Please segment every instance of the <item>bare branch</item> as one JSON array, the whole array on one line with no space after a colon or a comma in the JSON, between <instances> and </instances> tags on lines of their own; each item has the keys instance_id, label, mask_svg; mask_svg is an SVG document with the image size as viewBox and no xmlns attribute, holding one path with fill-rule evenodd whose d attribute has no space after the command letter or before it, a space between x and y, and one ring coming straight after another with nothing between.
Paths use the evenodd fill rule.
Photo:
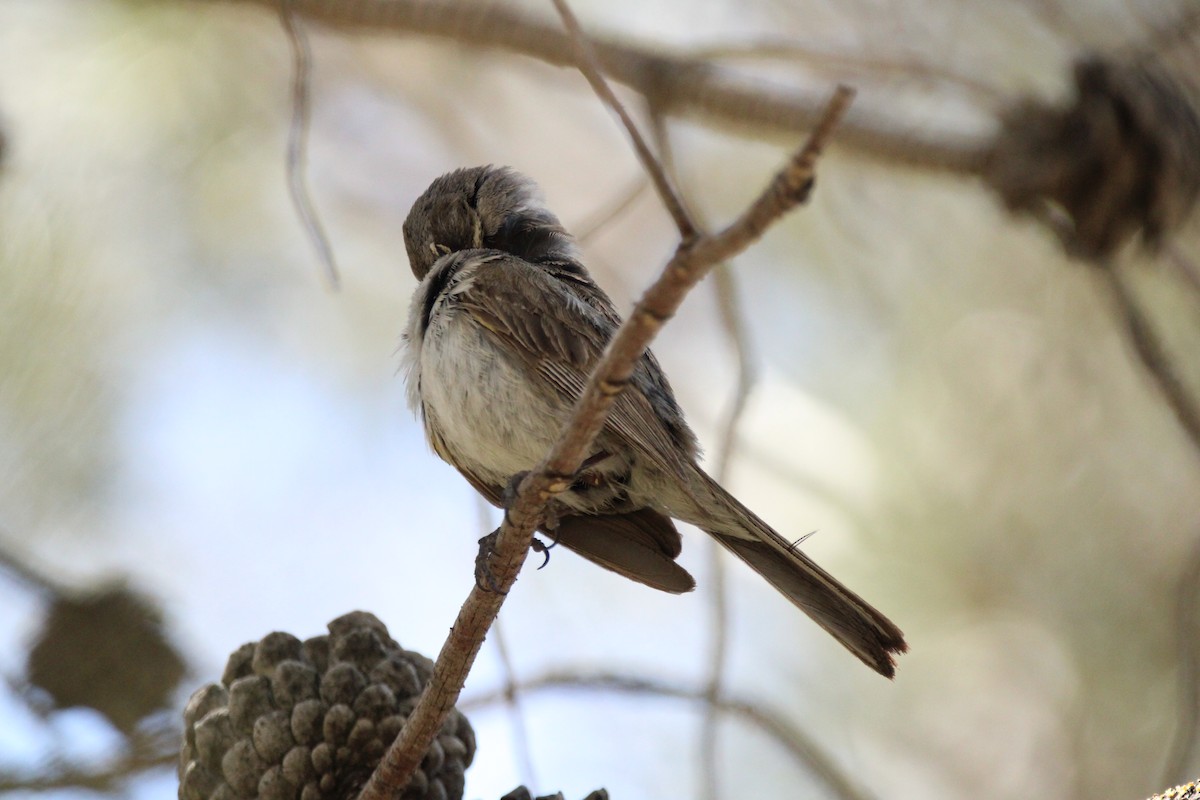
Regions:
<instances>
[{"instance_id":1,"label":"bare branch","mask_svg":"<svg viewBox=\"0 0 1200 800\"><path fill-rule=\"evenodd\" d=\"M824 92L789 90L715 64L634 43L617 37L591 35L590 42L600 68L607 77L643 95L657 113L696 119L737 132L783 136L789 141L811 129L822 114ZM518 53L558 66L577 66L572 43L561 27L507 5L466 0L357 0L351 4L334 0L289 0L297 14L315 22L351 33L414 33ZM892 163L977 175L987 161L991 135L954 135L942 129L903 130L889 113L857 107L840 128L838 145ZM276 9L282 0L207 0L213 2L261 5Z\"/></svg>"},{"instance_id":2,"label":"bare branch","mask_svg":"<svg viewBox=\"0 0 1200 800\"><path fill-rule=\"evenodd\" d=\"M0 546L0 570L5 570L13 577L21 581L33 590L50 597L61 597L68 593L67 588L21 558L4 546ZM1 537L12 542L12 538L4 529L0 528Z\"/></svg>"},{"instance_id":3,"label":"bare branch","mask_svg":"<svg viewBox=\"0 0 1200 800\"><path fill-rule=\"evenodd\" d=\"M722 324L733 347L737 371L737 380L716 453L714 470L718 481L725 482L736 445L737 432L750 394L757 380L757 372L737 297L737 285L732 267L724 262L714 268L714 284ZM712 588L710 607L714 634L710 647L710 671L706 694L714 701L706 713L701 733L702 760L713 773L705 783L710 800L718 798L719 779L716 774L718 729L717 702L723 695L728 643L729 615L724 551L715 540L709 543L709 559Z\"/></svg>"},{"instance_id":4,"label":"bare branch","mask_svg":"<svg viewBox=\"0 0 1200 800\"><path fill-rule=\"evenodd\" d=\"M1161 782L1165 784L1179 783L1187 779L1187 773L1200 731L1200 685L1200 637L1195 636L1200 623L1200 581L1195 580L1200 571L1200 540L1197 541L1179 574L1176 594L1175 637L1178 649L1177 677L1178 697L1177 725L1164 764Z\"/></svg>"},{"instance_id":5,"label":"bare branch","mask_svg":"<svg viewBox=\"0 0 1200 800\"><path fill-rule=\"evenodd\" d=\"M519 688L524 694L560 689L605 692L707 703L714 702L721 712L740 718L762 731L788 751L795 760L822 782L832 795L843 800L870 800L872 795L853 783L838 767L832 757L821 748L817 741L795 726L782 715L762 707L754 702L725 697L712 701L705 690L686 688L654 679L615 673L580 674L565 672L553 672L519 684ZM475 708L499 702L503 698L497 692L472 698L462 704L462 708Z\"/></svg>"},{"instance_id":6,"label":"bare branch","mask_svg":"<svg viewBox=\"0 0 1200 800\"><path fill-rule=\"evenodd\" d=\"M600 99L614 111L629 135L638 158L654 185L658 195L674 221L685 243L696 237L698 232L683 203L661 165L623 105L612 91L603 77L591 47L576 18L565 0L552 0L571 38L578 67Z\"/></svg>"},{"instance_id":7,"label":"bare branch","mask_svg":"<svg viewBox=\"0 0 1200 800\"><path fill-rule=\"evenodd\" d=\"M1200 296L1200 266L1185 253L1177 242L1169 242L1164 248L1168 261L1180 275L1190 288Z\"/></svg>"},{"instance_id":8,"label":"bare branch","mask_svg":"<svg viewBox=\"0 0 1200 800\"><path fill-rule=\"evenodd\" d=\"M1171 358L1161 340L1139 305L1123 272L1116 264L1100 265L1097 271L1104 277L1114 300L1117 312L1130 342L1143 365L1153 378L1180 425L1191 440L1194 446L1200 451L1200 409L1176 371Z\"/></svg>"},{"instance_id":9,"label":"bare branch","mask_svg":"<svg viewBox=\"0 0 1200 800\"><path fill-rule=\"evenodd\" d=\"M709 644L706 696L710 702L706 704L700 732L700 787L706 800L717 800L721 795L721 778L718 766L718 743L720 711L717 701L723 696L729 636L729 610L724 550L714 539L708 542L709 564L709 579L707 587L712 635ZM722 325L733 346L738 375L733 401L718 447L714 467L715 477L722 482L726 479L737 428L754 378L752 360L742 318L736 302L736 285L730 264L722 261L713 268L714 283ZM651 113L656 144L664 167L683 193L683 185L677 172L666 119L661 114ZM701 219L701 230L707 232L707 224Z\"/></svg>"},{"instance_id":10,"label":"bare branch","mask_svg":"<svg viewBox=\"0 0 1200 800\"><path fill-rule=\"evenodd\" d=\"M716 453L714 470L719 482L726 479L732 456L736 448L737 431L748 400L758 380L757 360L753 352L739 302L739 292L734 271L728 264L720 264L714 270L714 285L721 321L733 349L737 372L735 389L725 421Z\"/></svg>"},{"instance_id":11,"label":"bare branch","mask_svg":"<svg viewBox=\"0 0 1200 800\"><path fill-rule=\"evenodd\" d=\"M603 207L575 228L575 239L581 246L597 234L632 206L650 184L644 173L639 173L639 177L607 207Z\"/></svg>"},{"instance_id":12,"label":"bare branch","mask_svg":"<svg viewBox=\"0 0 1200 800\"><path fill-rule=\"evenodd\" d=\"M289 126L286 165L290 198L303 226L315 248L323 266L329 288L335 291L339 288L340 281L331 244L312 202L306 179L306 163L311 115L311 83L312 61L310 47L306 36L294 13L295 0L283 0L280 6L280 17L291 48L293 58L291 95L293 115Z\"/></svg>"},{"instance_id":13,"label":"bare branch","mask_svg":"<svg viewBox=\"0 0 1200 800\"><path fill-rule=\"evenodd\" d=\"M542 521L548 501L568 488L614 403L631 378L635 364L659 330L673 316L688 291L718 262L737 254L759 238L772 223L806 199L811 189L816 159L851 102L853 91L839 86L808 141L793 156L758 199L731 225L718 234L682 242L658 279L643 295L626 321L621 325L593 370L569 420L550 455L521 481L515 502L507 511L489 564L496 591L473 588L441 650L430 679L413 712L360 795L363 800L386 800L402 792L460 694L470 669L495 618L528 553L533 533Z\"/></svg>"},{"instance_id":14,"label":"bare branch","mask_svg":"<svg viewBox=\"0 0 1200 800\"><path fill-rule=\"evenodd\" d=\"M65 789L87 790L106 793L115 793L130 779L151 770L164 768L175 764L178 759L179 735L173 724L131 737L127 751L108 764L80 766L55 761L43 767L38 774L25 776L0 771L0 793L19 792L27 794L39 792L60 792Z\"/></svg>"},{"instance_id":15,"label":"bare branch","mask_svg":"<svg viewBox=\"0 0 1200 800\"><path fill-rule=\"evenodd\" d=\"M897 77L930 81L974 95L982 105L993 107L1007 100L1007 95L999 88L964 73L955 71L943 64L911 60L895 60L842 51L818 45L778 38L695 47L688 50L689 57L701 61L725 61L737 59L752 60L791 61L828 68L878 80Z\"/></svg>"},{"instance_id":16,"label":"bare branch","mask_svg":"<svg viewBox=\"0 0 1200 800\"><path fill-rule=\"evenodd\" d=\"M507 707L520 769L522 782L526 785L532 786L537 784L526 721L517 686L516 672L507 645L507 641L501 620L497 619L492 629L494 641L502 672L504 701ZM491 507L481 494L474 493L480 521L480 528L485 534L491 531Z\"/></svg>"},{"instance_id":17,"label":"bare branch","mask_svg":"<svg viewBox=\"0 0 1200 800\"><path fill-rule=\"evenodd\" d=\"M537 785L536 775L526 720L515 670L510 656L501 620L497 619L492 629L493 637L502 667L505 703L508 709L522 782L531 786Z\"/></svg>"}]
</instances>

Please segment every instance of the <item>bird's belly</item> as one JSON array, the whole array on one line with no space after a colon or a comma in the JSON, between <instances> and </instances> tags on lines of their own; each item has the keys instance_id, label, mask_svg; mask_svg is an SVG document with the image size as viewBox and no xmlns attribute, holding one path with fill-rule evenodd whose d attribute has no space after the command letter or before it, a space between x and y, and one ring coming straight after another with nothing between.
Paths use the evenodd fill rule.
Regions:
<instances>
[{"instance_id":1,"label":"bird's belly","mask_svg":"<svg viewBox=\"0 0 1200 800\"><path fill-rule=\"evenodd\" d=\"M495 346L486 330L451 313L436 316L425 336L420 359L420 392L428 429L437 433L457 464L490 483L503 487L512 475L532 468L546 453L560 431L569 409L554 395L535 391L521 364L510 360Z\"/></svg>"}]
</instances>

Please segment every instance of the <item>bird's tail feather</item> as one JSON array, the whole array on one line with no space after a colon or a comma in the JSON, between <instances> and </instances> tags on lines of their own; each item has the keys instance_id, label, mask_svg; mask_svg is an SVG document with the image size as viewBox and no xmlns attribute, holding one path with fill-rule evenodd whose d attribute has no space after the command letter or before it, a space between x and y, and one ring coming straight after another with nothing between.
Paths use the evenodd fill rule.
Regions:
<instances>
[{"instance_id":1,"label":"bird's tail feather","mask_svg":"<svg viewBox=\"0 0 1200 800\"><path fill-rule=\"evenodd\" d=\"M699 525L720 543L758 573L867 665L890 679L895 674L894 655L906 652L907 646L902 631L885 616L863 600L801 552L720 486L717 482L697 468L699 474L712 497L728 510L730 518L738 521L737 530L705 524Z\"/></svg>"}]
</instances>

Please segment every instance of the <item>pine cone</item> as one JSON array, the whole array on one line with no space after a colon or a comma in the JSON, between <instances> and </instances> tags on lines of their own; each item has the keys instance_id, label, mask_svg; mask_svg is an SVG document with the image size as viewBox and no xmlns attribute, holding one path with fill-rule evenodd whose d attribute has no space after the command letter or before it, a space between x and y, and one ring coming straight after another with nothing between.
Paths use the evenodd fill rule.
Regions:
<instances>
[{"instance_id":1,"label":"pine cone","mask_svg":"<svg viewBox=\"0 0 1200 800\"><path fill-rule=\"evenodd\" d=\"M1077 97L1068 109L1027 100L1007 114L984 175L1011 210L1045 214L1056 206L1070 221L1061 232L1070 251L1085 258L1105 259L1138 233L1146 246L1153 247L1188 219L1200 195L1200 89L1153 62L1124 62L1091 58L1076 63L1074 75Z\"/></svg>"},{"instance_id":2,"label":"pine cone","mask_svg":"<svg viewBox=\"0 0 1200 800\"><path fill-rule=\"evenodd\" d=\"M356 796L401 728L431 673L432 661L400 647L377 618L367 612L353 612L328 623L329 635L302 641L284 632L271 633L259 642L244 645L231 655L220 684L209 684L193 694L184 712L185 735L180 757L180 800L233 800L238 797L271 800L347 800ZM454 710L401 798L405 800L459 800L463 794L465 770L475 753L474 733L465 717Z\"/></svg>"}]
</instances>

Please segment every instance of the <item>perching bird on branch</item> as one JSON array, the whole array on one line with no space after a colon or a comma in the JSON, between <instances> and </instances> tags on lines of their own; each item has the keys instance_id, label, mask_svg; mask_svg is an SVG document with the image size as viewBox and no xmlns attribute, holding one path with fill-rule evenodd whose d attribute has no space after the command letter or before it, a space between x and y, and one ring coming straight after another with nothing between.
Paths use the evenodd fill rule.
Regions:
<instances>
[{"instance_id":1,"label":"perching bird on branch","mask_svg":"<svg viewBox=\"0 0 1200 800\"><path fill-rule=\"evenodd\" d=\"M404 356L410 405L420 412L431 447L498 507L513 476L535 467L554 444L599 357L622 321L609 298L589 277L571 237L542 202L535 183L512 169L487 166L458 170L438 178L415 203L403 227L411 267L420 284L411 303ZM695 588L693 577L676 562L682 542L671 517L707 531L873 669L890 678L894 673L893 655L907 650L902 632L887 618L833 578L709 477L696 463L697 445L657 359L646 351L570 487L551 502L543 529L556 541L597 564L656 589L679 594Z\"/></svg>"}]
</instances>

